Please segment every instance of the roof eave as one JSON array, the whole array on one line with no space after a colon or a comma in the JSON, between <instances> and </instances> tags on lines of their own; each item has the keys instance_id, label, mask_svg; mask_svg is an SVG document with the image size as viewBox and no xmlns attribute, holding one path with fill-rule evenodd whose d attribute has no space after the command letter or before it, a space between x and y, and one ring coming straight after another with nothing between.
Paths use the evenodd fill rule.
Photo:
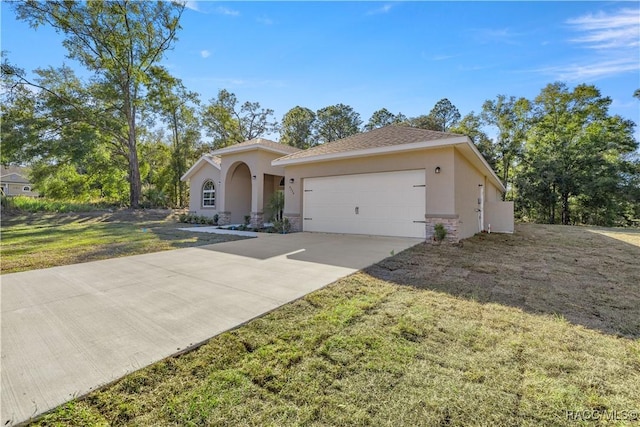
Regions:
<instances>
[{"instance_id":1,"label":"roof eave","mask_svg":"<svg viewBox=\"0 0 640 427\"><path fill-rule=\"evenodd\" d=\"M502 192L506 192L506 188L500 179L477 148L470 138L465 137L466 140L464 145L470 149L473 153L475 157L479 160L484 168L489 172L488 177Z\"/></svg>"},{"instance_id":2,"label":"roof eave","mask_svg":"<svg viewBox=\"0 0 640 427\"><path fill-rule=\"evenodd\" d=\"M290 151L282 150L257 144L253 145L243 146L231 146L216 150L210 154L219 156L227 154L239 153L256 150L261 150L273 153L287 155L293 154Z\"/></svg>"},{"instance_id":3,"label":"roof eave","mask_svg":"<svg viewBox=\"0 0 640 427\"><path fill-rule=\"evenodd\" d=\"M179 179L184 182L188 180L201 166L203 162L206 162L213 166L220 171L221 167L221 166L215 162L210 159L207 155L203 155L187 172L186 170L185 174Z\"/></svg>"},{"instance_id":4,"label":"roof eave","mask_svg":"<svg viewBox=\"0 0 640 427\"><path fill-rule=\"evenodd\" d=\"M448 146L455 145L466 142L467 137L462 136L458 137L448 138L395 145L371 148L323 154L300 158L286 159L287 155L271 162L272 166L286 166L335 160L354 158L405 152L426 149L438 148Z\"/></svg>"}]
</instances>

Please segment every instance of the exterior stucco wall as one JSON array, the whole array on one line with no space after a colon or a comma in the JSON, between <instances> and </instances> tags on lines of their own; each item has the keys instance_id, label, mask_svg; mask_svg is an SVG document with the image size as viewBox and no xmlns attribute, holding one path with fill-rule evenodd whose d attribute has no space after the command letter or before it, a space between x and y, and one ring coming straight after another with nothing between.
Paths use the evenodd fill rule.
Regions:
<instances>
[{"instance_id":1,"label":"exterior stucco wall","mask_svg":"<svg viewBox=\"0 0 640 427\"><path fill-rule=\"evenodd\" d=\"M21 183L18 184L14 183L4 183L3 181L2 186L5 195L10 196L16 196L21 195L35 197L39 195L37 191L24 191L24 189L27 185L30 188L32 188L31 184L27 184Z\"/></svg>"},{"instance_id":2,"label":"exterior stucco wall","mask_svg":"<svg viewBox=\"0 0 640 427\"><path fill-rule=\"evenodd\" d=\"M485 201L488 202L498 202L502 200L502 194L501 190L488 180L487 181L485 185L486 188L485 193Z\"/></svg>"},{"instance_id":3,"label":"exterior stucco wall","mask_svg":"<svg viewBox=\"0 0 640 427\"><path fill-rule=\"evenodd\" d=\"M264 202L264 174L284 176L284 168L271 166L271 161L283 155L262 150L254 150L249 152L232 153L223 155L221 165L223 180L223 187L226 180L230 178L230 168L234 167L240 162L244 163L248 166L251 177L256 176L255 180L252 179L251 202L251 212L263 212ZM228 202L233 195L224 196L224 203ZM231 211L224 204L220 208L225 211Z\"/></svg>"},{"instance_id":4,"label":"exterior stucco wall","mask_svg":"<svg viewBox=\"0 0 640 427\"><path fill-rule=\"evenodd\" d=\"M204 163L191 177L189 180L190 198L189 205L189 211L203 216L212 217L217 213L220 202L220 191L221 187L220 182L220 171L209 163ZM202 189L204 182L210 179L215 183L216 197L216 207L202 207Z\"/></svg>"},{"instance_id":5,"label":"exterior stucco wall","mask_svg":"<svg viewBox=\"0 0 640 427\"><path fill-rule=\"evenodd\" d=\"M453 148L447 148L355 158L287 166L285 170L285 208L284 215L289 218L292 223L300 224L300 219L303 215L303 187L304 179L317 177L347 175L363 173L390 172L395 171L425 169L426 197L425 213L453 215L455 204L453 196L454 185L453 180ZM435 173L435 167L440 167L440 174Z\"/></svg>"},{"instance_id":6,"label":"exterior stucco wall","mask_svg":"<svg viewBox=\"0 0 640 427\"><path fill-rule=\"evenodd\" d=\"M490 202L485 204L485 229L492 232L505 233L514 233L514 204L510 201L499 201L497 202Z\"/></svg>"},{"instance_id":7,"label":"exterior stucco wall","mask_svg":"<svg viewBox=\"0 0 640 427\"><path fill-rule=\"evenodd\" d=\"M39 195L37 191L34 191L33 186L28 179L18 173L10 173L0 177L0 186L4 194L8 196L16 196L21 195L35 197ZM24 190L25 186L29 188L29 192Z\"/></svg>"},{"instance_id":8,"label":"exterior stucco wall","mask_svg":"<svg viewBox=\"0 0 640 427\"><path fill-rule=\"evenodd\" d=\"M252 181L251 176L251 172L247 164L240 162L231 166L224 185L226 190L225 207L224 211L229 213L231 224L244 224L246 215L251 216L252 211L251 206L251 197L252 187L256 187Z\"/></svg>"},{"instance_id":9,"label":"exterior stucco wall","mask_svg":"<svg viewBox=\"0 0 640 427\"><path fill-rule=\"evenodd\" d=\"M458 215L459 220L458 225L458 239L468 238L481 231L479 221L479 212L481 205L479 202L482 186L484 186L486 180L484 175L468 161L464 158L462 154L457 151L455 153L455 210Z\"/></svg>"}]
</instances>

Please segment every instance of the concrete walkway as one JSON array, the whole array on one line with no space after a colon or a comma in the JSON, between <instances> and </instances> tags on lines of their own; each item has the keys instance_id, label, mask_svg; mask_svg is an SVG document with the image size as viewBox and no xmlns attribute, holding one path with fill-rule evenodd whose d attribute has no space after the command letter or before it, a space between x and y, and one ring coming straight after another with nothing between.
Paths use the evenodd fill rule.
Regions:
<instances>
[{"instance_id":1,"label":"concrete walkway","mask_svg":"<svg viewBox=\"0 0 640 427\"><path fill-rule=\"evenodd\" d=\"M12 425L26 420L131 372L196 344L320 288L338 279L418 243L419 239L307 233L285 235L262 234L257 238L198 247L11 274L1 276L1 419L1 425Z\"/></svg>"}]
</instances>

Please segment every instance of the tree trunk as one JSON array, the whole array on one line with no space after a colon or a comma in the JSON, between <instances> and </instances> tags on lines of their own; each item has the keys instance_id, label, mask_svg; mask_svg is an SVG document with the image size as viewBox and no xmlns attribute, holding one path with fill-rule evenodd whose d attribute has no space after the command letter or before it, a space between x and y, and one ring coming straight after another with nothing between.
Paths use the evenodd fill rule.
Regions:
<instances>
[{"instance_id":1,"label":"tree trunk","mask_svg":"<svg viewBox=\"0 0 640 427\"><path fill-rule=\"evenodd\" d=\"M129 143L129 172L130 194L130 208L135 209L139 208L139 203L141 195L141 182L139 166L137 152L137 147L134 139L133 144Z\"/></svg>"},{"instance_id":2,"label":"tree trunk","mask_svg":"<svg viewBox=\"0 0 640 427\"><path fill-rule=\"evenodd\" d=\"M176 192L176 205L179 207L183 207L184 202L183 191L183 186L181 180L182 174L182 167L180 144L179 137L178 120L177 115L175 109L172 113L173 128L174 140L174 166L176 167L176 171L174 184L174 188Z\"/></svg>"},{"instance_id":3,"label":"tree trunk","mask_svg":"<svg viewBox=\"0 0 640 427\"><path fill-rule=\"evenodd\" d=\"M556 210L555 201L555 193L556 189L554 184L552 187L551 197L550 204L550 210L549 223L551 224L555 224L555 208Z\"/></svg>"},{"instance_id":4,"label":"tree trunk","mask_svg":"<svg viewBox=\"0 0 640 427\"><path fill-rule=\"evenodd\" d=\"M127 142L129 153L128 152L129 168L130 200L130 208L135 209L139 208L139 203L141 196L141 180L137 153L136 130L136 123L135 119L136 111L135 107L131 102L131 93L125 89L125 113L128 124L128 138Z\"/></svg>"},{"instance_id":5,"label":"tree trunk","mask_svg":"<svg viewBox=\"0 0 640 427\"><path fill-rule=\"evenodd\" d=\"M569 225L570 223L569 200L569 193L563 193L562 196L562 224L565 225Z\"/></svg>"}]
</instances>

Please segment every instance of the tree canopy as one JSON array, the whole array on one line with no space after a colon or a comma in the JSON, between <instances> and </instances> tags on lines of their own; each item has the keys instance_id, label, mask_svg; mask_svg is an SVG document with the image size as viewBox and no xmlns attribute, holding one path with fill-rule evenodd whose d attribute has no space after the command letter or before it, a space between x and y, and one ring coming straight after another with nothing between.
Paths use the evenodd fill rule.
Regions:
<instances>
[{"instance_id":1,"label":"tree canopy","mask_svg":"<svg viewBox=\"0 0 640 427\"><path fill-rule=\"evenodd\" d=\"M65 36L63 43L70 58L75 59L93 74L90 95L92 103L75 103L72 99L60 97L60 101L68 101L67 107L76 111L85 123L110 136L112 145L117 146L116 152L126 157L130 192L129 205L137 208L141 194L141 184L137 146L137 124L140 104L150 81L149 74L150 68L158 65L166 51L171 48L175 39L184 5L176 2L136 2L120 0L80 2L76 1L28 1L13 4L19 18L34 27L48 25ZM101 105L100 111L86 106ZM115 119L118 125L112 128Z\"/></svg>"},{"instance_id":2,"label":"tree canopy","mask_svg":"<svg viewBox=\"0 0 640 427\"><path fill-rule=\"evenodd\" d=\"M563 83L554 83L546 86L535 99L533 106L532 126L527 133L527 141L517 181L518 197L525 214L537 220L545 220L551 223L556 223L556 213L560 211L560 220L562 224L581 222L607 225L613 223L615 217L621 215L625 206L615 203L625 191L625 174L632 169L627 156L637 150L638 142L633 139L633 123L618 116L609 116L608 109L612 101L607 97L603 97L595 86L582 84L571 90ZM573 210L580 218L575 216Z\"/></svg>"},{"instance_id":3,"label":"tree canopy","mask_svg":"<svg viewBox=\"0 0 640 427\"><path fill-rule=\"evenodd\" d=\"M283 117L280 132L280 142L289 145L302 149L306 149L311 147L317 145L317 140L314 131L316 123L316 115L313 111L306 107L296 106L287 112Z\"/></svg>"},{"instance_id":4,"label":"tree canopy","mask_svg":"<svg viewBox=\"0 0 640 427\"><path fill-rule=\"evenodd\" d=\"M316 115L317 119L315 132L317 139L320 143L324 143L348 137L359 132L362 121L359 114L350 106L339 103L339 104L328 106L317 111Z\"/></svg>"},{"instance_id":5,"label":"tree canopy","mask_svg":"<svg viewBox=\"0 0 640 427\"><path fill-rule=\"evenodd\" d=\"M214 149L220 148L263 136L278 130L278 123L273 118L273 109L263 109L258 102L246 102L239 106L236 95L224 89L219 91L216 99L212 99L202 112L202 123L208 136L213 138L212 145Z\"/></svg>"}]
</instances>

